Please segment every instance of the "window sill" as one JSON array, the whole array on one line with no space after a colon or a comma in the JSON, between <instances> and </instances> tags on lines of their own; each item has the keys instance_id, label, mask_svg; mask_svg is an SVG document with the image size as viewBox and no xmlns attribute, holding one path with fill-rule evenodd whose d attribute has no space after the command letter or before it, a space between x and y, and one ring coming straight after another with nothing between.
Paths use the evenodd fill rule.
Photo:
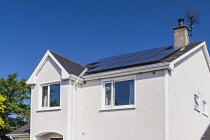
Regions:
<instances>
[{"instance_id":1,"label":"window sill","mask_svg":"<svg viewBox=\"0 0 210 140\"><path fill-rule=\"evenodd\" d=\"M200 111L198 107L194 107L194 110L200 113Z\"/></svg>"},{"instance_id":2,"label":"window sill","mask_svg":"<svg viewBox=\"0 0 210 140\"><path fill-rule=\"evenodd\" d=\"M38 112L42 112L55 111L60 111L62 109L59 107L54 107L50 108L42 108L39 110L36 111Z\"/></svg>"},{"instance_id":3,"label":"window sill","mask_svg":"<svg viewBox=\"0 0 210 140\"><path fill-rule=\"evenodd\" d=\"M207 117L209 116L205 113L201 113L206 117Z\"/></svg>"},{"instance_id":4,"label":"window sill","mask_svg":"<svg viewBox=\"0 0 210 140\"><path fill-rule=\"evenodd\" d=\"M118 110L126 110L131 109L135 109L137 108L133 105L128 105L124 106L116 106L104 107L99 110L100 111L105 111Z\"/></svg>"}]
</instances>

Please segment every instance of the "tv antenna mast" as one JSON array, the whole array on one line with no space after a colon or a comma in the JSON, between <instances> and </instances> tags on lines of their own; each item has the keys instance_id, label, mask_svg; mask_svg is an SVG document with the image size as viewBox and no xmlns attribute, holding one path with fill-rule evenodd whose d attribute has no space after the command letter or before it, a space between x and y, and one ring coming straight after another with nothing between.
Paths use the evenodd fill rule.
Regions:
<instances>
[{"instance_id":1,"label":"tv antenna mast","mask_svg":"<svg viewBox=\"0 0 210 140\"><path fill-rule=\"evenodd\" d=\"M190 22L189 26L188 24L189 28L189 34L187 35L192 36L192 30L194 26L194 24L199 24L199 16L200 12L195 10L187 9L187 18L188 22Z\"/></svg>"}]
</instances>

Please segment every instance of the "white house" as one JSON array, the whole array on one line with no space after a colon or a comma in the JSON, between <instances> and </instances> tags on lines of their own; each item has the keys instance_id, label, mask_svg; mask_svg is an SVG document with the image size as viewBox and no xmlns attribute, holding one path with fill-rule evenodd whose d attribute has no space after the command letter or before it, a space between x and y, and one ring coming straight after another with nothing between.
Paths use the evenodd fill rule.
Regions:
<instances>
[{"instance_id":1,"label":"white house","mask_svg":"<svg viewBox=\"0 0 210 140\"><path fill-rule=\"evenodd\" d=\"M209 56L205 41L201 41L189 43L188 30L184 24L174 28L174 45L127 54L101 59L85 66L80 65L50 50L48 50L26 83L31 85L32 92L31 109L31 128L30 139L33 140L130 140L198 140L200 139L205 140L208 136L210 130L209 125L210 120L209 116L210 110L210 65Z\"/></svg>"}]
</instances>

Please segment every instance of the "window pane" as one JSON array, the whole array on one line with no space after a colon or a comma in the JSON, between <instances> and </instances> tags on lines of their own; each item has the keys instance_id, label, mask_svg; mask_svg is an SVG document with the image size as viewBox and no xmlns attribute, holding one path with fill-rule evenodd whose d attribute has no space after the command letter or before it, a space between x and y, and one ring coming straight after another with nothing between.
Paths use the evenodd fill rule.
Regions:
<instances>
[{"instance_id":1,"label":"window pane","mask_svg":"<svg viewBox=\"0 0 210 140\"><path fill-rule=\"evenodd\" d=\"M60 84L53 84L55 85L50 85L50 107L59 106L60 106Z\"/></svg>"},{"instance_id":2,"label":"window pane","mask_svg":"<svg viewBox=\"0 0 210 140\"><path fill-rule=\"evenodd\" d=\"M194 95L194 102L195 106L198 106L199 108L199 97L196 95Z\"/></svg>"},{"instance_id":3,"label":"window pane","mask_svg":"<svg viewBox=\"0 0 210 140\"><path fill-rule=\"evenodd\" d=\"M115 82L114 89L115 87L115 104L116 106L121 105L129 105L134 104L134 80L127 80L129 81L125 81Z\"/></svg>"},{"instance_id":4,"label":"window pane","mask_svg":"<svg viewBox=\"0 0 210 140\"><path fill-rule=\"evenodd\" d=\"M47 107L48 105L48 86L43 86L42 89L42 107Z\"/></svg>"},{"instance_id":5,"label":"window pane","mask_svg":"<svg viewBox=\"0 0 210 140\"><path fill-rule=\"evenodd\" d=\"M111 83L106 83L105 86L105 105L111 105L111 92L112 94L111 87Z\"/></svg>"}]
</instances>

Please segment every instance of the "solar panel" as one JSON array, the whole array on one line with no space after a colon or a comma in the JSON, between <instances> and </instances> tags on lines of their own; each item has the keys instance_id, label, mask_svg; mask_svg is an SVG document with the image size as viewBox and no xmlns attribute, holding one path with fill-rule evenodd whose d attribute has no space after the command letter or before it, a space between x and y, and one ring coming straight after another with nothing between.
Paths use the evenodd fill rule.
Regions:
<instances>
[{"instance_id":1,"label":"solar panel","mask_svg":"<svg viewBox=\"0 0 210 140\"><path fill-rule=\"evenodd\" d=\"M90 67L89 68L88 73L91 73L99 71L111 69L123 67L134 65L143 64L156 61L159 61L165 57L169 55L175 51L172 47L168 46L164 47L158 48L148 50L131 53L122 55L116 56L100 59L92 63Z\"/></svg>"}]
</instances>

